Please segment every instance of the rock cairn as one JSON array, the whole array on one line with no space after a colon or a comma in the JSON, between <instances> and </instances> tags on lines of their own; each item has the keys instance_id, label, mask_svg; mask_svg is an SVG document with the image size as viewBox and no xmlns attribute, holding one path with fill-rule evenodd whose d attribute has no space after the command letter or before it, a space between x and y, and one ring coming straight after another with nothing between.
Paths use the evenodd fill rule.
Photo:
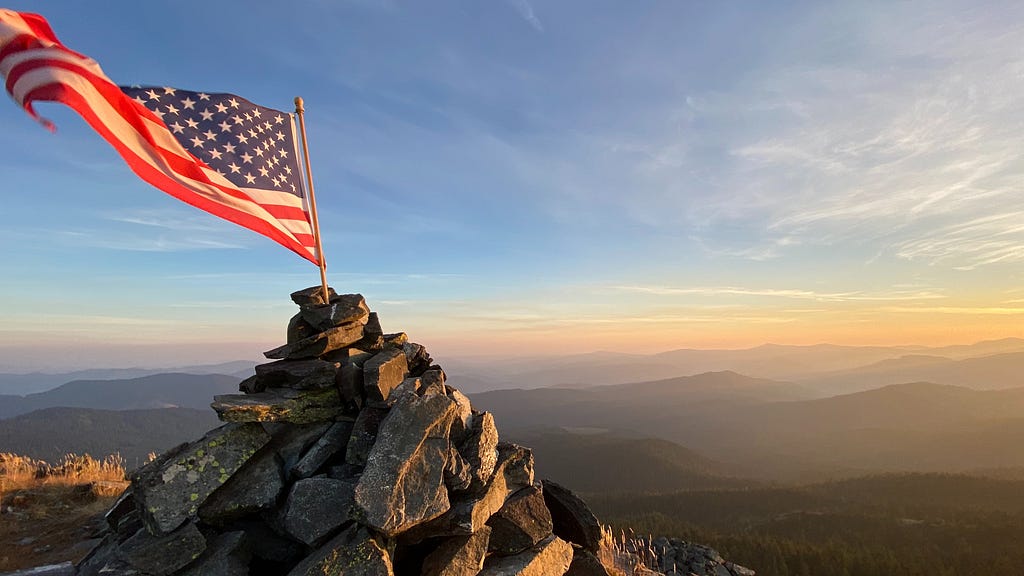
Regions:
<instances>
[{"instance_id":1,"label":"rock cairn","mask_svg":"<svg viewBox=\"0 0 1024 576\"><path fill-rule=\"evenodd\" d=\"M597 559L602 529L584 502L559 485L535 480L532 453L527 448L499 441L492 415L474 410L466 396L445 383L445 374L421 345L410 342L404 333L386 334L360 294L331 295L325 303L318 287L291 294L300 311L289 323L286 344L264 354L274 361L256 367L254 375L240 383L240 394L215 397L212 407L226 424L193 441L170 450L133 473L130 487L106 515L109 528L102 542L76 567L80 576L261 575L316 576L498 576L608 575Z\"/></svg>"}]
</instances>

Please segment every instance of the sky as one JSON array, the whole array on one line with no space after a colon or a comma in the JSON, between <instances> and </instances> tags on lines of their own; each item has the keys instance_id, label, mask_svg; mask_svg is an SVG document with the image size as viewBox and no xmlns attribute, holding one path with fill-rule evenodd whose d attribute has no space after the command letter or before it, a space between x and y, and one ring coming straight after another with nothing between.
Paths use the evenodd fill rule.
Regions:
<instances>
[{"instance_id":1,"label":"sky","mask_svg":"<svg viewBox=\"0 0 1024 576\"><path fill-rule=\"evenodd\" d=\"M232 93L289 112L295 95L305 98L311 158L330 284L339 292L363 294L387 331L405 331L442 361L445 356L549 354L594 351L653 352L681 348L740 348L762 344L939 345L1024 335L1024 3L965 1L710 2L299 0L292 2L157 2L10 1L3 7L41 13L66 45L95 59L114 82ZM288 319L297 311L288 293L320 283L317 268L266 238L183 204L140 181L82 120L60 104L37 105L59 128L51 135L8 99L0 108L0 370L59 370L74 367L169 366L250 358L283 342Z\"/></svg>"}]
</instances>

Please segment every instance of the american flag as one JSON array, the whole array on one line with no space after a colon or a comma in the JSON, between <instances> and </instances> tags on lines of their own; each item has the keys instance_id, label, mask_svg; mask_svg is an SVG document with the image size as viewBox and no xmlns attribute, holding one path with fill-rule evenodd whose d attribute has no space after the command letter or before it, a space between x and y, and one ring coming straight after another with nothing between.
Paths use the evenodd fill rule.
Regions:
<instances>
[{"instance_id":1,"label":"american flag","mask_svg":"<svg viewBox=\"0 0 1024 576\"><path fill-rule=\"evenodd\" d=\"M0 8L0 76L6 78L6 91L31 115L52 129L52 124L37 116L32 103L38 101L61 102L78 112L116 150L139 177L180 200L269 237L312 262L319 263L302 182L293 117L287 113L256 105L233 94L193 92L167 87L118 87L104 74L96 62L61 45L43 17Z\"/></svg>"}]
</instances>

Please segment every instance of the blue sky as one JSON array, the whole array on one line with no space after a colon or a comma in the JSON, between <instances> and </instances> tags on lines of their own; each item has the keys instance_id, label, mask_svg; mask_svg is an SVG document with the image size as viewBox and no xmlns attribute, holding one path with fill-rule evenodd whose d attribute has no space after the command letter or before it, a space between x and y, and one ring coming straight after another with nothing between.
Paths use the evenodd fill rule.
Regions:
<instances>
[{"instance_id":1,"label":"blue sky","mask_svg":"<svg viewBox=\"0 0 1024 576\"><path fill-rule=\"evenodd\" d=\"M748 346L763 343L951 343L1024 334L1024 5L1004 2L622 2L511 0L417 2L356 0L292 2L286 12L266 2L8 2L6 8L41 12L67 45L96 59L114 81L236 93L265 106L289 110L293 96L303 95L330 280L339 291L363 293L388 330L404 330L439 356ZM52 104L39 107L59 128L50 135L10 102L0 108L0 196L0 369L103 365L164 365L249 357L280 342L293 308L287 293L319 282L316 268L268 240L180 203L136 179L109 147L70 111Z\"/></svg>"}]
</instances>

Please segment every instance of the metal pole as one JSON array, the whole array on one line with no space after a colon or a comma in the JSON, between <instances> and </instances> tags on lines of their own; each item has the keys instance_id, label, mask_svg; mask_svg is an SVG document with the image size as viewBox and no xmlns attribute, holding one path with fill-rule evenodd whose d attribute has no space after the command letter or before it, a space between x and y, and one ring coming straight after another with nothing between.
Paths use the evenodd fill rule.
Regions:
<instances>
[{"instance_id":1,"label":"metal pole","mask_svg":"<svg viewBox=\"0 0 1024 576\"><path fill-rule=\"evenodd\" d=\"M304 119L304 105L302 97L295 97L294 101L300 126L306 175L309 194L309 200L313 231L315 240L322 284L322 290L323 300L325 304L330 302L326 272L326 264L323 252L315 197L311 173L311 168Z\"/></svg>"}]
</instances>

